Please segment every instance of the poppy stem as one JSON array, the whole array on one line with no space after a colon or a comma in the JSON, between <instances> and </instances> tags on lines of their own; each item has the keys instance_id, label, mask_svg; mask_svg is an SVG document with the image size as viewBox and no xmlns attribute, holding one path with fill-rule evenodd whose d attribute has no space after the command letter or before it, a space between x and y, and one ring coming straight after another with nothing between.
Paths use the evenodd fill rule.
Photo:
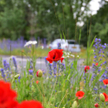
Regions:
<instances>
[{"instance_id":1,"label":"poppy stem","mask_svg":"<svg viewBox=\"0 0 108 108\"><path fill-rule=\"evenodd\" d=\"M57 82L57 75L56 78L52 91L51 95L49 99L48 104L49 106L50 100L52 97L54 90L55 87Z\"/></svg>"},{"instance_id":2,"label":"poppy stem","mask_svg":"<svg viewBox=\"0 0 108 108\"><path fill-rule=\"evenodd\" d=\"M59 103L58 107L59 108L61 104L65 97L67 97L68 91L68 89L67 89L65 94L61 101L60 100L60 105Z\"/></svg>"},{"instance_id":3,"label":"poppy stem","mask_svg":"<svg viewBox=\"0 0 108 108\"><path fill-rule=\"evenodd\" d=\"M106 102L104 102L104 104L105 108L108 108L106 106Z\"/></svg>"},{"instance_id":4,"label":"poppy stem","mask_svg":"<svg viewBox=\"0 0 108 108\"><path fill-rule=\"evenodd\" d=\"M45 101L45 97L43 84L43 79L41 77L41 81L42 91L43 101L43 105Z\"/></svg>"},{"instance_id":5,"label":"poppy stem","mask_svg":"<svg viewBox=\"0 0 108 108\"><path fill-rule=\"evenodd\" d=\"M44 97L43 96L43 95L38 85L39 84L36 84L38 89L40 93L40 96Z\"/></svg>"}]
</instances>

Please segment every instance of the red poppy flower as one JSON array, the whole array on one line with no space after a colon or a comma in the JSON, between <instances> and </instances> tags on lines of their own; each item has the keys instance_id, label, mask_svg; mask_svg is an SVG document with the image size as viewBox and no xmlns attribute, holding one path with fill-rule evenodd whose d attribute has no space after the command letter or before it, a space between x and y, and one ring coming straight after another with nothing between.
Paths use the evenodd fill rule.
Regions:
<instances>
[{"instance_id":1,"label":"red poppy flower","mask_svg":"<svg viewBox=\"0 0 108 108\"><path fill-rule=\"evenodd\" d=\"M60 61L62 62L64 58L62 58L63 52L63 50L61 49L54 49L48 53L48 57L45 59L51 63L54 61L62 60Z\"/></svg>"},{"instance_id":2,"label":"red poppy flower","mask_svg":"<svg viewBox=\"0 0 108 108\"><path fill-rule=\"evenodd\" d=\"M105 93L103 93L104 97L105 97L105 101L108 101L108 95Z\"/></svg>"},{"instance_id":3,"label":"red poppy flower","mask_svg":"<svg viewBox=\"0 0 108 108\"><path fill-rule=\"evenodd\" d=\"M85 93L83 91L79 91L76 93L76 97L78 97L78 99L82 99L83 98Z\"/></svg>"},{"instance_id":4,"label":"red poppy flower","mask_svg":"<svg viewBox=\"0 0 108 108\"><path fill-rule=\"evenodd\" d=\"M2 81L0 81L0 108L15 108L16 105L17 107L18 102L15 101L14 99L15 99L17 95L15 91L11 90L10 83Z\"/></svg>"},{"instance_id":5,"label":"red poppy flower","mask_svg":"<svg viewBox=\"0 0 108 108\"><path fill-rule=\"evenodd\" d=\"M94 64L97 66L98 66L98 63Z\"/></svg>"},{"instance_id":6,"label":"red poppy flower","mask_svg":"<svg viewBox=\"0 0 108 108\"><path fill-rule=\"evenodd\" d=\"M17 108L19 103L15 100L13 99L14 100L9 100L3 104L0 104L0 108Z\"/></svg>"},{"instance_id":7,"label":"red poppy flower","mask_svg":"<svg viewBox=\"0 0 108 108\"><path fill-rule=\"evenodd\" d=\"M90 68L89 66L85 66L84 70L86 74L87 70L91 69Z\"/></svg>"},{"instance_id":8,"label":"red poppy flower","mask_svg":"<svg viewBox=\"0 0 108 108\"><path fill-rule=\"evenodd\" d=\"M103 82L106 86L108 83L108 79L104 79L106 80L103 80Z\"/></svg>"},{"instance_id":9,"label":"red poppy flower","mask_svg":"<svg viewBox=\"0 0 108 108\"><path fill-rule=\"evenodd\" d=\"M40 82L37 80L36 83L37 84Z\"/></svg>"},{"instance_id":10,"label":"red poppy flower","mask_svg":"<svg viewBox=\"0 0 108 108\"><path fill-rule=\"evenodd\" d=\"M97 103L93 105L97 108L99 107L99 104Z\"/></svg>"},{"instance_id":11,"label":"red poppy flower","mask_svg":"<svg viewBox=\"0 0 108 108\"><path fill-rule=\"evenodd\" d=\"M43 108L42 104L38 101L32 100L28 101L24 101L19 104L18 108Z\"/></svg>"}]
</instances>

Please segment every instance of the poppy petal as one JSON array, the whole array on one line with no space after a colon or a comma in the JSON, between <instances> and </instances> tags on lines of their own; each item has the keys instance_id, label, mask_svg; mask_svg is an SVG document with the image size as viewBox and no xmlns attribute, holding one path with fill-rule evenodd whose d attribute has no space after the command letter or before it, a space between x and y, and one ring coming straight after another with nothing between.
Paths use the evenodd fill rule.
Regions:
<instances>
[{"instance_id":1,"label":"poppy petal","mask_svg":"<svg viewBox=\"0 0 108 108\"><path fill-rule=\"evenodd\" d=\"M46 60L50 62L51 64L52 62L52 60L50 58L46 58Z\"/></svg>"},{"instance_id":2,"label":"poppy petal","mask_svg":"<svg viewBox=\"0 0 108 108\"><path fill-rule=\"evenodd\" d=\"M64 58L61 58L61 62L62 62Z\"/></svg>"}]
</instances>

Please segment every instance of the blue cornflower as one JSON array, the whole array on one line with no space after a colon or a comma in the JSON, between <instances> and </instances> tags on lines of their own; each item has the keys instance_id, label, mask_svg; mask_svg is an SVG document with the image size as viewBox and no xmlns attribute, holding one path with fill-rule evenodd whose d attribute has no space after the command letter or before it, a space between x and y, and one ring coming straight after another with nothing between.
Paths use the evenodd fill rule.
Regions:
<instances>
[{"instance_id":1,"label":"blue cornflower","mask_svg":"<svg viewBox=\"0 0 108 108\"><path fill-rule=\"evenodd\" d=\"M103 81L102 77L101 79L99 79L100 82L104 82Z\"/></svg>"},{"instance_id":2,"label":"blue cornflower","mask_svg":"<svg viewBox=\"0 0 108 108\"><path fill-rule=\"evenodd\" d=\"M93 72L94 71L97 69L93 68Z\"/></svg>"},{"instance_id":3,"label":"blue cornflower","mask_svg":"<svg viewBox=\"0 0 108 108\"><path fill-rule=\"evenodd\" d=\"M32 74L33 73L33 69L29 69L29 73Z\"/></svg>"},{"instance_id":4,"label":"blue cornflower","mask_svg":"<svg viewBox=\"0 0 108 108\"><path fill-rule=\"evenodd\" d=\"M21 76L18 77L18 82L20 82Z\"/></svg>"},{"instance_id":5,"label":"blue cornflower","mask_svg":"<svg viewBox=\"0 0 108 108\"><path fill-rule=\"evenodd\" d=\"M49 63L49 70L52 70L52 64Z\"/></svg>"},{"instance_id":6,"label":"blue cornflower","mask_svg":"<svg viewBox=\"0 0 108 108\"><path fill-rule=\"evenodd\" d=\"M57 45L58 49L61 49L61 43L58 43Z\"/></svg>"},{"instance_id":7,"label":"blue cornflower","mask_svg":"<svg viewBox=\"0 0 108 108\"><path fill-rule=\"evenodd\" d=\"M107 73L107 70L105 70L105 73Z\"/></svg>"},{"instance_id":8,"label":"blue cornflower","mask_svg":"<svg viewBox=\"0 0 108 108\"><path fill-rule=\"evenodd\" d=\"M95 38L95 42L97 42L97 40L99 39Z\"/></svg>"},{"instance_id":9,"label":"blue cornflower","mask_svg":"<svg viewBox=\"0 0 108 108\"><path fill-rule=\"evenodd\" d=\"M99 42L101 42L101 39L98 39Z\"/></svg>"},{"instance_id":10,"label":"blue cornflower","mask_svg":"<svg viewBox=\"0 0 108 108\"><path fill-rule=\"evenodd\" d=\"M103 87L105 90L107 86L105 85Z\"/></svg>"},{"instance_id":11,"label":"blue cornflower","mask_svg":"<svg viewBox=\"0 0 108 108\"><path fill-rule=\"evenodd\" d=\"M97 71L100 72L100 69Z\"/></svg>"},{"instance_id":12,"label":"blue cornflower","mask_svg":"<svg viewBox=\"0 0 108 108\"><path fill-rule=\"evenodd\" d=\"M53 67L56 68L57 66L57 62L53 62Z\"/></svg>"},{"instance_id":13,"label":"blue cornflower","mask_svg":"<svg viewBox=\"0 0 108 108\"><path fill-rule=\"evenodd\" d=\"M4 69L7 70L7 61L5 60L3 60Z\"/></svg>"},{"instance_id":14,"label":"blue cornflower","mask_svg":"<svg viewBox=\"0 0 108 108\"><path fill-rule=\"evenodd\" d=\"M97 56L94 56L94 58L97 58Z\"/></svg>"},{"instance_id":15,"label":"blue cornflower","mask_svg":"<svg viewBox=\"0 0 108 108\"><path fill-rule=\"evenodd\" d=\"M102 64L106 64L107 62L106 61Z\"/></svg>"},{"instance_id":16,"label":"blue cornflower","mask_svg":"<svg viewBox=\"0 0 108 108\"><path fill-rule=\"evenodd\" d=\"M56 78L56 75L54 75L54 78Z\"/></svg>"},{"instance_id":17,"label":"blue cornflower","mask_svg":"<svg viewBox=\"0 0 108 108\"><path fill-rule=\"evenodd\" d=\"M97 53L100 54L102 52L100 51Z\"/></svg>"},{"instance_id":18,"label":"blue cornflower","mask_svg":"<svg viewBox=\"0 0 108 108\"><path fill-rule=\"evenodd\" d=\"M100 62L102 59L101 57Z\"/></svg>"},{"instance_id":19,"label":"blue cornflower","mask_svg":"<svg viewBox=\"0 0 108 108\"><path fill-rule=\"evenodd\" d=\"M72 62L71 67L72 69L73 64Z\"/></svg>"},{"instance_id":20,"label":"blue cornflower","mask_svg":"<svg viewBox=\"0 0 108 108\"><path fill-rule=\"evenodd\" d=\"M15 57L12 57L13 61L15 67L17 68L17 64L16 59Z\"/></svg>"},{"instance_id":21,"label":"blue cornflower","mask_svg":"<svg viewBox=\"0 0 108 108\"><path fill-rule=\"evenodd\" d=\"M33 61L30 61L30 69L33 69Z\"/></svg>"},{"instance_id":22,"label":"blue cornflower","mask_svg":"<svg viewBox=\"0 0 108 108\"><path fill-rule=\"evenodd\" d=\"M97 49L97 46L94 47Z\"/></svg>"},{"instance_id":23,"label":"blue cornflower","mask_svg":"<svg viewBox=\"0 0 108 108\"><path fill-rule=\"evenodd\" d=\"M104 55L101 56L104 57Z\"/></svg>"},{"instance_id":24,"label":"blue cornflower","mask_svg":"<svg viewBox=\"0 0 108 108\"><path fill-rule=\"evenodd\" d=\"M7 67L9 70L10 72L11 70L9 63L7 63Z\"/></svg>"},{"instance_id":25,"label":"blue cornflower","mask_svg":"<svg viewBox=\"0 0 108 108\"><path fill-rule=\"evenodd\" d=\"M96 91L99 89L95 88L93 89Z\"/></svg>"},{"instance_id":26,"label":"blue cornflower","mask_svg":"<svg viewBox=\"0 0 108 108\"><path fill-rule=\"evenodd\" d=\"M101 76L104 77L106 78L106 74L105 73Z\"/></svg>"},{"instance_id":27,"label":"blue cornflower","mask_svg":"<svg viewBox=\"0 0 108 108\"><path fill-rule=\"evenodd\" d=\"M5 69L1 68L1 73L3 78L5 78L4 70Z\"/></svg>"},{"instance_id":28,"label":"blue cornflower","mask_svg":"<svg viewBox=\"0 0 108 108\"><path fill-rule=\"evenodd\" d=\"M17 65L16 58L14 57L12 57L14 66L15 66L15 72L17 72Z\"/></svg>"},{"instance_id":29,"label":"blue cornflower","mask_svg":"<svg viewBox=\"0 0 108 108\"><path fill-rule=\"evenodd\" d=\"M101 47L101 44L99 44L99 47Z\"/></svg>"},{"instance_id":30,"label":"blue cornflower","mask_svg":"<svg viewBox=\"0 0 108 108\"><path fill-rule=\"evenodd\" d=\"M57 107L57 105L54 106Z\"/></svg>"},{"instance_id":31,"label":"blue cornflower","mask_svg":"<svg viewBox=\"0 0 108 108\"><path fill-rule=\"evenodd\" d=\"M47 67L48 61L45 59L48 57L44 57L45 63Z\"/></svg>"}]
</instances>

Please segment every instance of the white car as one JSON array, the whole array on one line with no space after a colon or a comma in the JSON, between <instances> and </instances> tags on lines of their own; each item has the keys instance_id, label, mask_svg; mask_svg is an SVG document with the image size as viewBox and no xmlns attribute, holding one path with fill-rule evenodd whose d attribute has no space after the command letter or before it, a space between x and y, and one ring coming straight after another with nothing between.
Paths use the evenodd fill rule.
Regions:
<instances>
[{"instance_id":1,"label":"white car","mask_svg":"<svg viewBox=\"0 0 108 108\"><path fill-rule=\"evenodd\" d=\"M80 52L81 51L79 43L78 45L75 40L69 40L61 39L57 39L53 41L49 46L49 48L53 49L57 49L58 48L58 44L62 45L61 46L61 50L62 49L66 51L75 52Z\"/></svg>"}]
</instances>

